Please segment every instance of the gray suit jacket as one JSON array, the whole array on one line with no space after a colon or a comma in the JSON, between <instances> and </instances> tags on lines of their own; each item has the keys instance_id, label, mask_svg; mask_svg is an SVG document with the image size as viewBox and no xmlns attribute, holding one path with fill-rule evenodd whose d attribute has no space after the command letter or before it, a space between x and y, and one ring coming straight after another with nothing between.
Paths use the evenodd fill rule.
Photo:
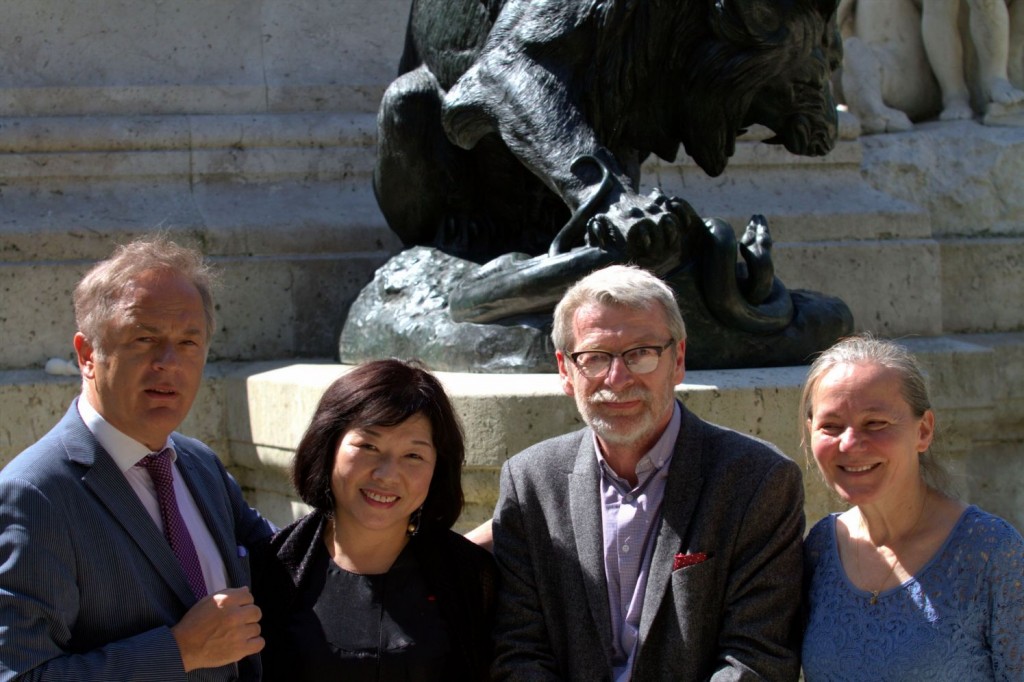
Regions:
<instances>
[{"instance_id":1,"label":"gray suit jacket","mask_svg":"<svg viewBox=\"0 0 1024 682\"><path fill-rule=\"evenodd\" d=\"M83 681L92 680L259 680L259 656L250 657L234 665L185 673L170 629L196 601L170 546L109 454L103 450L81 420L75 402L58 425L0 472L0 680L18 679ZM176 433L172 435L181 472L221 553L231 587L250 585L246 546L270 534L272 527L244 502L239 487L205 445Z\"/></svg>"},{"instance_id":2,"label":"gray suit jacket","mask_svg":"<svg viewBox=\"0 0 1024 682\"><path fill-rule=\"evenodd\" d=\"M799 669L799 634L797 620L801 604L803 496L800 468L769 444L704 422L683 408L681 429L671 463L640 625L639 645L632 680L797 680ZM501 571L496 632L497 656L493 670L495 679L609 681L612 668L611 628L604 565L598 467L590 428L540 443L507 461L501 473L501 491L493 526L495 555ZM673 571L675 554L707 553L708 558L700 563Z\"/></svg>"}]
</instances>

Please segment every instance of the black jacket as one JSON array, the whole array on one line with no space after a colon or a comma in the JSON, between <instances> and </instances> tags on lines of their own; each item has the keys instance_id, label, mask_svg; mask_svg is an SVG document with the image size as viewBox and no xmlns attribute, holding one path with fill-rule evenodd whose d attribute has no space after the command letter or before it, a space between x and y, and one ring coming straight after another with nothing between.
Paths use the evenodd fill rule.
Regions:
<instances>
[{"instance_id":1,"label":"black jacket","mask_svg":"<svg viewBox=\"0 0 1024 682\"><path fill-rule=\"evenodd\" d=\"M409 548L414 552L428 585L436 595L450 634L454 655L450 657L456 667L445 678L463 680L486 680L493 655L492 628L497 572L491 555L454 531L425 528L410 540ZM268 644L262 655L265 681L294 680L299 667L294 661L303 654L278 645L289 613L299 609L312 608L312 604L300 603L300 597L315 551L322 547L325 516L319 512L313 512L278 532L267 542L255 548L252 554L253 590L257 604L262 610L261 631Z\"/></svg>"}]
</instances>

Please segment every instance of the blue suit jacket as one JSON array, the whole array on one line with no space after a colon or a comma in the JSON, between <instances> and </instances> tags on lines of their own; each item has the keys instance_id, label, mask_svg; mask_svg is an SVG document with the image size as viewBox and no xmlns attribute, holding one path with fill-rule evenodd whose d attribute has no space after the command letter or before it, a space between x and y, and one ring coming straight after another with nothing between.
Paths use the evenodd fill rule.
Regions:
<instances>
[{"instance_id":1,"label":"blue suit jacket","mask_svg":"<svg viewBox=\"0 0 1024 682\"><path fill-rule=\"evenodd\" d=\"M119 468L86 427L74 403L58 425L0 472L0 679L65 680L259 680L260 672L258 655L222 668L198 670L186 675L170 629L196 601L172 551ZM172 437L182 474L220 551L231 587L251 584L246 547L271 533L272 527L244 502L240 489L211 450L198 441L174 433Z\"/></svg>"}]
</instances>

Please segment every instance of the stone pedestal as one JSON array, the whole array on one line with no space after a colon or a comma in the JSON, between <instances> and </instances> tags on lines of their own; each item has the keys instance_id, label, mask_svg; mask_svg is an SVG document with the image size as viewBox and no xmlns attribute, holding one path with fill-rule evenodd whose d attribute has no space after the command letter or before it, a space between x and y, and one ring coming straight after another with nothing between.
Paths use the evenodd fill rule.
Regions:
<instances>
[{"instance_id":1,"label":"stone pedestal","mask_svg":"<svg viewBox=\"0 0 1024 682\"><path fill-rule=\"evenodd\" d=\"M937 438L932 450L951 468L958 494L1024 529L1024 468L1020 464L1020 445L1024 434L1024 333L944 336L907 340L927 370L938 421ZM210 366L195 407L182 429L216 448L245 489L249 500L277 523L287 523L305 510L292 493L288 476L292 454L325 388L349 368L331 363L217 363ZM500 465L509 457L537 441L582 427L574 402L563 394L556 374L487 375L441 372L439 376L452 397L466 429L468 461L463 480L467 505L458 527L464 531L489 518L496 502ZM776 443L784 452L804 466L807 519L811 522L840 507L800 448L797 406L807 367L688 372L676 395L703 418ZM78 387L76 379L47 377L40 371L0 372L0 411L5 415L6 431L0 435L0 463L45 433L62 415Z\"/></svg>"}]
</instances>

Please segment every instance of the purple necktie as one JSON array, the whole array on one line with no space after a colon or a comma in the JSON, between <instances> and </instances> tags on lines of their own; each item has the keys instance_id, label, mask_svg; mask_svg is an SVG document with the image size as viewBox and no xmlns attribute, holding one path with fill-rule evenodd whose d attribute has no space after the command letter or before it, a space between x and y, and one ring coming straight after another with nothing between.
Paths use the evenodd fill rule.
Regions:
<instances>
[{"instance_id":1,"label":"purple necktie","mask_svg":"<svg viewBox=\"0 0 1024 682\"><path fill-rule=\"evenodd\" d=\"M190 587L198 600L207 595L207 590L195 546L179 510L173 485L172 466L169 447L157 453L145 457L137 463L148 470L155 486L166 538L184 571Z\"/></svg>"}]
</instances>

